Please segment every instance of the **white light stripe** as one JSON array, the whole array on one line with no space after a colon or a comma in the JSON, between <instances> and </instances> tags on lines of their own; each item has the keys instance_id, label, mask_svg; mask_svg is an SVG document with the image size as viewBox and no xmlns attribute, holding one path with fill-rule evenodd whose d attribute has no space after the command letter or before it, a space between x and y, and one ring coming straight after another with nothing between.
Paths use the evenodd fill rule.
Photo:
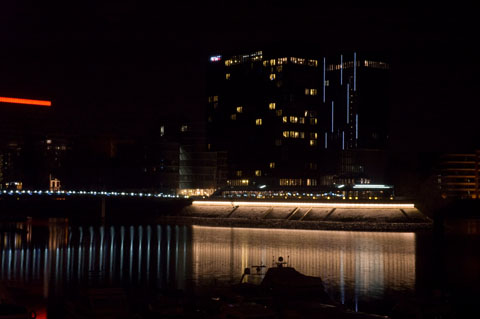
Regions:
<instances>
[{"instance_id":1,"label":"white light stripe","mask_svg":"<svg viewBox=\"0 0 480 319\"><path fill-rule=\"evenodd\" d=\"M356 114L356 138L358 141L358 114Z\"/></svg>"},{"instance_id":2,"label":"white light stripe","mask_svg":"<svg viewBox=\"0 0 480 319\"><path fill-rule=\"evenodd\" d=\"M327 207L350 208L399 208L415 208L414 204L386 203L322 203L294 202L266 202L258 201L260 202L237 201L193 201L191 205L208 206L251 206L274 207Z\"/></svg>"},{"instance_id":3,"label":"white light stripe","mask_svg":"<svg viewBox=\"0 0 480 319\"><path fill-rule=\"evenodd\" d=\"M328 146L327 137L327 132L325 132L325 148L326 150Z\"/></svg>"},{"instance_id":4,"label":"white light stripe","mask_svg":"<svg viewBox=\"0 0 480 319\"><path fill-rule=\"evenodd\" d=\"M356 63L357 65L356 60L357 62L356 56L356 52L354 52L354 91L356 91Z\"/></svg>"},{"instance_id":5,"label":"white light stripe","mask_svg":"<svg viewBox=\"0 0 480 319\"><path fill-rule=\"evenodd\" d=\"M349 119L349 106L350 102L349 97L349 93L350 87L348 82L347 85L347 89L346 106L346 110L347 114L346 118L347 124L350 122Z\"/></svg>"},{"instance_id":6,"label":"white light stripe","mask_svg":"<svg viewBox=\"0 0 480 319\"><path fill-rule=\"evenodd\" d=\"M343 85L343 55L341 55L340 68L340 84Z\"/></svg>"},{"instance_id":7,"label":"white light stripe","mask_svg":"<svg viewBox=\"0 0 480 319\"><path fill-rule=\"evenodd\" d=\"M360 184L358 185L354 185L353 188L363 188L374 189L372 188L381 189L387 189L392 188L392 186L377 184Z\"/></svg>"},{"instance_id":8,"label":"white light stripe","mask_svg":"<svg viewBox=\"0 0 480 319\"><path fill-rule=\"evenodd\" d=\"M331 110L331 133L335 132L334 131L334 101L332 101Z\"/></svg>"},{"instance_id":9,"label":"white light stripe","mask_svg":"<svg viewBox=\"0 0 480 319\"><path fill-rule=\"evenodd\" d=\"M342 131L342 150L344 150L345 149L344 144L344 131Z\"/></svg>"}]
</instances>

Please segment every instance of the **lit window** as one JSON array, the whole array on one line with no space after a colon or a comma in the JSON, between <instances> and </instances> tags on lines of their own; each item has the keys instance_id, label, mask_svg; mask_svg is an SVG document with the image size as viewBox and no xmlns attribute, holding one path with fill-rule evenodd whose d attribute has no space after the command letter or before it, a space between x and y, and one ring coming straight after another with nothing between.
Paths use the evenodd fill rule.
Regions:
<instances>
[{"instance_id":1,"label":"lit window","mask_svg":"<svg viewBox=\"0 0 480 319\"><path fill-rule=\"evenodd\" d=\"M315 131L315 133L313 132L310 133L310 138L313 139L317 139L318 135Z\"/></svg>"},{"instance_id":2,"label":"lit window","mask_svg":"<svg viewBox=\"0 0 480 319\"><path fill-rule=\"evenodd\" d=\"M231 73L226 73L225 77L227 81L228 80L229 80L231 75L229 74Z\"/></svg>"},{"instance_id":3,"label":"lit window","mask_svg":"<svg viewBox=\"0 0 480 319\"><path fill-rule=\"evenodd\" d=\"M256 119L255 124L258 126L262 125L262 119L260 118L258 119Z\"/></svg>"},{"instance_id":4,"label":"lit window","mask_svg":"<svg viewBox=\"0 0 480 319\"><path fill-rule=\"evenodd\" d=\"M271 73L269 77L270 79L271 80L275 80L276 76L275 72L274 74L273 72L272 75Z\"/></svg>"},{"instance_id":5,"label":"lit window","mask_svg":"<svg viewBox=\"0 0 480 319\"><path fill-rule=\"evenodd\" d=\"M271 59L270 61L270 65L274 66L276 64L276 60L275 59Z\"/></svg>"},{"instance_id":6,"label":"lit window","mask_svg":"<svg viewBox=\"0 0 480 319\"><path fill-rule=\"evenodd\" d=\"M188 125L181 125L180 131L181 130L183 132L189 131L188 130Z\"/></svg>"},{"instance_id":7,"label":"lit window","mask_svg":"<svg viewBox=\"0 0 480 319\"><path fill-rule=\"evenodd\" d=\"M289 136L289 131L283 131L283 137L288 138Z\"/></svg>"},{"instance_id":8,"label":"lit window","mask_svg":"<svg viewBox=\"0 0 480 319\"><path fill-rule=\"evenodd\" d=\"M307 186L316 186L317 184L317 180L315 179L307 179L306 182Z\"/></svg>"},{"instance_id":9,"label":"lit window","mask_svg":"<svg viewBox=\"0 0 480 319\"><path fill-rule=\"evenodd\" d=\"M310 89L310 95L317 95L317 89Z\"/></svg>"},{"instance_id":10,"label":"lit window","mask_svg":"<svg viewBox=\"0 0 480 319\"><path fill-rule=\"evenodd\" d=\"M310 118L310 125L316 125L317 123L317 119L315 118Z\"/></svg>"},{"instance_id":11,"label":"lit window","mask_svg":"<svg viewBox=\"0 0 480 319\"><path fill-rule=\"evenodd\" d=\"M278 110L276 110L276 115L278 116L282 116L282 110L280 109Z\"/></svg>"},{"instance_id":12,"label":"lit window","mask_svg":"<svg viewBox=\"0 0 480 319\"><path fill-rule=\"evenodd\" d=\"M269 61L263 61L263 66L266 67L268 65Z\"/></svg>"},{"instance_id":13,"label":"lit window","mask_svg":"<svg viewBox=\"0 0 480 319\"><path fill-rule=\"evenodd\" d=\"M213 100L213 97L211 96L208 97L208 101L210 104Z\"/></svg>"},{"instance_id":14,"label":"lit window","mask_svg":"<svg viewBox=\"0 0 480 319\"><path fill-rule=\"evenodd\" d=\"M278 72L282 72L283 70L283 66L280 65L276 67L276 71Z\"/></svg>"},{"instance_id":15,"label":"lit window","mask_svg":"<svg viewBox=\"0 0 480 319\"><path fill-rule=\"evenodd\" d=\"M275 162L271 162L270 161L269 166L271 169L275 168Z\"/></svg>"},{"instance_id":16,"label":"lit window","mask_svg":"<svg viewBox=\"0 0 480 319\"><path fill-rule=\"evenodd\" d=\"M305 137L305 133L303 132L299 132L300 136L300 138L304 139Z\"/></svg>"},{"instance_id":17,"label":"lit window","mask_svg":"<svg viewBox=\"0 0 480 319\"><path fill-rule=\"evenodd\" d=\"M271 110L275 110L276 106L276 103L274 102L270 103L269 104L269 109Z\"/></svg>"},{"instance_id":18,"label":"lit window","mask_svg":"<svg viewBox=\"0 0 480 319\"><path fill-rule=\"evenodd\" d=\"M305 89L305 95L310 95L310 89L306 88Z\"/></svg>"},{"instance_id":19,"label":"lit window","mask_svg":"<svg viewBox=\"0 0 480 319\"><path fill-rule=\"evenodd\" d=\"M232 119L230 120L236 120L236 114L231 114L230 118Z\"/></svg>"},{"instance_id":20,"label":"lit window","mask_svg":"<svg viewBox=\"0 0 480 319\"><path fill-rule=\"evenodd\" d=\"M293 123L297 123L298 121L298 117L292 116L290 116L290 122Z\"/></svg>"},{"instance_id":21,"label":"lit window","mask_svg":"<svg viewBox=\"0 0 480 319\"><path fill-rule=\"evenodd\" d=\"M214 102L218 102L218 96L213 96L213 100Z\"/></svg>"},{"instance_id":22,"label":"lit window","mask_svg":"<svg viewBox=\"0 0 480 319\"><path fill-rule=\"evenodd\" d=\"M316 146L317 144L317 140L310 140L310 146Z\"/></svg>"},{"instance_id":23,"label":"lit window","mask_svg":"<svg viewBox=\"0 0 480 319\"><path fill-rule=\"evenodd\" d=\"M283 116L283 119L282 119L284 123L287 123L288 121L288 117L287 116Z\"/></svg>"},{"instance_id":24,"label":"lit window","mask_svg":"<svg viewBox=\"0 0 480 319\"><path fill-rule=\"evenodd\" d=\"M238 106L236 109L237 113L242 113L243 111L243 107L242 106Z\"/></svg>"},{"instance_id":25,"label":"lit window","mask_svg":"<svg viewBox=\"0 0 480 319\"><path fill-rule=\"evenodd\" d=\"M303 117L299 117L299 123L304 124L305 122L305 118Z\"/></svg>"},{"instance_id":26,"label":"lit window","mask_svg":"<svg viewBox=\"0 0 480 319\"><path fill-rule=\"evenodd\" d=\"M207 149L210 150L211 150L211 144L209 144L211 143L207 144Z\"/></svg>"},{"instance_id":27,"label":"lit window","mask_svg":"<svg viewBox=\"0 0 480 319\"><path fill-rule=\"evenodd\" d=\"M165 134L165 126L162 125L160 128L160 136L164 136ZM48 144L48 139L47 142Z\"/></svg>"},{"instance_id":28,"label":"lit window","mask_svg":"<svg viewBox=\"0 0 480 319\"><path fill-rule=\"evenodd\" d=\"M236 172L236 176L241 177L242 175L242 171L241 170L237 170Z\"/></svg>"},{"instance_id":29,"label":"lit window","mask_svg":"<svg viewBox=\"0 0 480 319\"><path fill-rule=\"evenodd\" d=\"M255 176L261 176L262 174L261 170L255 170Z\"/></svg>"},{"instance_id":30,"label":"lit window","mask_svg":"<svg viewBox=\"0 0 480 319\"><path fill-rule=\"evenodd\" d=\"M325 80L325 86L329 87L327 86L331 85L329 84L329 80Z\"/></svg>"},{"instance_id":31,"label":"lit window","mask_svg":"<svg viewBox=\"0 0 480 319\"><path fill-rule=\"evenodd\" d=\"M230 66L232 64L232 60L225 60L225 66Z\"/></svg>"}]
</instances>

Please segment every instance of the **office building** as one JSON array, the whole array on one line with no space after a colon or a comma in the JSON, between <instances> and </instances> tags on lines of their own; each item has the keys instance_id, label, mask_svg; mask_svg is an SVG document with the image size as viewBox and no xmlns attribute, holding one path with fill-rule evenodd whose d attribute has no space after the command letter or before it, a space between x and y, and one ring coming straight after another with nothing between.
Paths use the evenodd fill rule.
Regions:
<instances>
[{"instance_id":1,"label":"office building","mask_svg":"<svg viewBox=\"0 0 480 319\"><path fill-rule=\"evenodd\" d=\"M371 156L377 151L385 150L388 138L388 64L381 60L363 57L355 52L332 57L284 54L279 52L256 51L249 54L226 56L217 55L210 58L208 77L208 148L213 151L228 151L228 185L236 187L309 188L325 185L370 183L373 179L368 174L368 164L366 158L384 158L384 156ZM378 179L373 182L384 182Z\"/></svg>"}]
</instances>

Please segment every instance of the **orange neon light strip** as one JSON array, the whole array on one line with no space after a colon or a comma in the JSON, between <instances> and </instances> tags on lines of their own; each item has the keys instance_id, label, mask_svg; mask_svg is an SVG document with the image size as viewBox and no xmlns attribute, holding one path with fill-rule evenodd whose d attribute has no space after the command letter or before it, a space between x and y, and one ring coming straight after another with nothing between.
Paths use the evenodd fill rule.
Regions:
<instances>
[{"instance_id":1,"label":"orange neon light strip","mask_svg":"<svg viewBox=\"0 0 480 319\"><path fill-rule=\"evenodd\" d=\"M45 100L38 100L28 99L18 98L4 97L0 97L0 102L7 103L20 104L35 105L51 107L51 101Z\"/></svg>"}]
</instances>

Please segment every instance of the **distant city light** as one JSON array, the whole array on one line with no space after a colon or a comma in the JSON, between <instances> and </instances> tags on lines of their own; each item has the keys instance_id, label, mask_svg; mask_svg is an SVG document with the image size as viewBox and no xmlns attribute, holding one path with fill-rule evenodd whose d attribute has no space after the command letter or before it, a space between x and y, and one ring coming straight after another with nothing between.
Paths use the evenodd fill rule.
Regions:
<instances>
[{"instance_id":1,"label":"distant city light","mask_svg":"<svg viewBox=\"0 0 480 319\"><path fill-rule=\"evenodd\" d=\"M32 105L45 106L50 107L51 105L51 101L45 100L40 100L26 99L20 98L4 97L0 97L0 103L4 103L21 104Z\"/></svg>"},{"instance_id":2,"label":"distant city light","mask_svg":"<svg viewBox=\"0 0 480 319\"><path fill-rule=\"evenodd\" d=\"M221 55L216 55L218 56L211 56L210 59L211 62L217 62L221 60Z\"/></svg>"}]
</instances>

